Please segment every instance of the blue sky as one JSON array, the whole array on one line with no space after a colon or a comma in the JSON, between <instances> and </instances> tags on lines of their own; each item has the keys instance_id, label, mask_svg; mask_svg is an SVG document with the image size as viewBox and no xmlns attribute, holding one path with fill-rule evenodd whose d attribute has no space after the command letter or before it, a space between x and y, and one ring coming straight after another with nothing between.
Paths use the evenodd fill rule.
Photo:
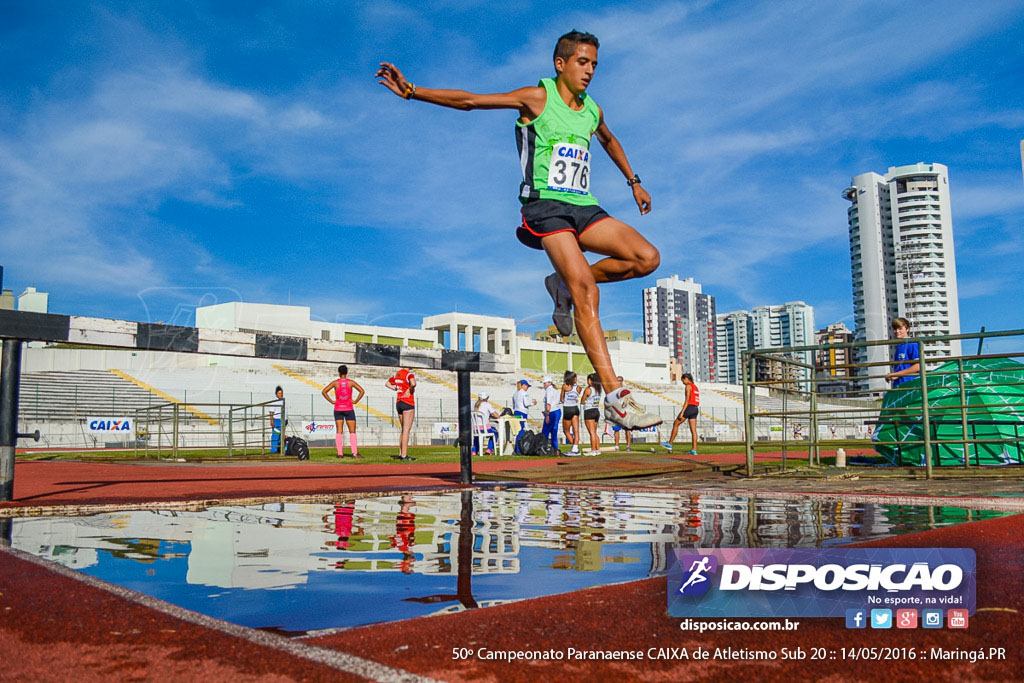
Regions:
<instances>
[{"instance_id":1,"label":"blue sky","mask_svg":"<svg viewBox=\"0 0 1024 683\"><path fill-rule=\"evenodd\" d=\"M0 256L6 287L48 290L52 312L192 324L195 305L233 300L309 305L318 320L418 327L422 316L455 310L513 316L522 330L540 329L551 321L542 279L550 270L544 256L516 242L518 174L511 112L460 112L399 100L372 79L378 61L395 61L416 84L489 92L511 90L551 74L551 53L556 36L574 27L601 38L600 66L590 90L653 197L653 213L640 217L622 178L602 151L594 158L593 191L607 209L640 229L662 252L662 266L650 277L601 289L605 327L641 330L641 290L663 276L693 277L716 297L719 312L802 299L815 307L818 326L841 320L853 326L845 189L853 175L923 160L949 166L963 330L1024 328L1024 310L1015 305L1024 273L1024 200L1019 143L1024 136L1024 7L1020 2L745 2L551 3L398 2L0 2Z\"/></svg>"}]
</instances>

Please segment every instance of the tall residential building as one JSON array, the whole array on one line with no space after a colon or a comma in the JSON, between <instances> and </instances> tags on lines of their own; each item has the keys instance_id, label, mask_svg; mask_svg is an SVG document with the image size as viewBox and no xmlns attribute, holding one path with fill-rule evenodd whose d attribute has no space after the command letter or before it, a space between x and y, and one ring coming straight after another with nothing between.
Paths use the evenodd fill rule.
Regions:
<instances>
[{"instance_id":1,"label":"tall residential building","mask_svg":"<svg viewBox=\"0 0 1024 683\"><path fill-rule=\"evenodd\" d=\"M670 348L670 357L675 360L698 381L717 381L717 364L715 316L715 301L713 296L702 293L701 285L690 278L682 280L675 276L657 280L656 286L643 290L644 338L645 343Z\"/></svg>"},{"instance_id":2,"label":"tall residential building","mask_svg":"<svg viewBox=\"0 0 1024 683\"><path fill-rule=\"evenodd\" d=\"M812 307L800 301L777 305L756 306L752 313L742 310L717 316L716 333L719 349L718 374L721 382L742 383L742 351L758 348L777 348L814 345L814 316ZM808 369L781 363L770 363L758 368L758 379L808 379L811 374ZM814 360L812 351L794 353L793 359L805 365L812 365Z\"/></svg>"},{"instance_id":3,"label":"tall residential building","mask_svg":"<svg viewBox=\"0 0 1024 683\"><path fill-rule=\"evenodd\" d=\"M717 316L716 331L718 358L717 376L720 383L741 384L742 351L753 348L753 318L747 311L735 311Z\"/></svg>"},{"instance_id":4,"label":"tall residential building","mask_svg":"<svg viewBox=\"0 0 1024 683\"><path fill-rule=\"evenodd\" d=\"M841 366L847 366L854 362L853 349L847 347L819 350L816 355L815 364L817 371L817 389L819 393L843 394L855 388L845 379L856 374L853 368ZM815 332L815 345L847 344L853 342L854 338L853 332L840 322L828 326Z\"/></svg>"},{"instance_id":5,"label":"tall residential building","mask_svg":"<svg viewBox=\"0 0 1024 683\"><path fill-rule=\"evenodd\" d=\"M891 319L903 316L910 321L912 337L960 334L958 299L947 167L943 165L922 163L889 168L885 176L870 172L856 176L842 195L852 203L848 211L856 341L889 340ZM889 348L875 345L858 352L858 362L885 363L889 361ZM883 376L888 371L882 365L868 369L867 390L880 391L888 388ZM929 343L928 355L960 355L960 342Z\"/></svg>"}]
</instances>

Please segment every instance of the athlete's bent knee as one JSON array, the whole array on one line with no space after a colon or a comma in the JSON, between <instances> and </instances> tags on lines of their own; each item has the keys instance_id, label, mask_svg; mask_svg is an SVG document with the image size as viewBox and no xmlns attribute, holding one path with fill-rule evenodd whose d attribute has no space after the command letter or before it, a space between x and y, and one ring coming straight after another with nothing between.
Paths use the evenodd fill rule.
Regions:
<instances>
[{"instance_id":1,"label":"athlete's bent knee","mask_svg":"<svg viewBox=\"0 0 1024 683\"><path fill-rule=\"evenodd\" d=\"M592 279L588 281L568 283L568 287L577 311L586 310L586 304L596 305L599 301L600 293L597 285Z\"/></svg>"},{"instance_id":2,"label":"athlete's bent knee","mask_svg":"<svg viewBox=\"0 0 1024 683\"><path fill-rule=\"evenodd\" d=\"M635 268L637 272L636 277L642 277L650 274L655 271L660 264L660 254L656 248L648 244L648 248L640 251L637 255Z\"/></svg>"}]
</instances>

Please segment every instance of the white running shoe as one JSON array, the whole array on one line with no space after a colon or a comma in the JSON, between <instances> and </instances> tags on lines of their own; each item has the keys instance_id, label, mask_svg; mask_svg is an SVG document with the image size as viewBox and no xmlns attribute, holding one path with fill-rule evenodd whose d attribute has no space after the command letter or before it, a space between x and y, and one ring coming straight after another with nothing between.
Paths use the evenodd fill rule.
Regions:
<instances>
[{"instance_id":1,"label":"white running shoe","mask_svg":"<svg viewBox=\"0 0 1024 683\"><path fill-rule=\"evenodd\" d=\"M635 401L628 389L620 389L617 396L606 395L604 412L606 420L621 427L631 430L649 428L660 424L664 421L657 415L645 412Z\"/></svg>"},{"instance_id":2,"label":"white running shoe","mask_svg":"<svg viewBox=\"0 0 1024 683\"><path fill-rule=\"evenodd\" d=\"M590 450L586 455L590 457L599 456L601 455L602 451L600 450Z\"/></svg>"}]
</instances>

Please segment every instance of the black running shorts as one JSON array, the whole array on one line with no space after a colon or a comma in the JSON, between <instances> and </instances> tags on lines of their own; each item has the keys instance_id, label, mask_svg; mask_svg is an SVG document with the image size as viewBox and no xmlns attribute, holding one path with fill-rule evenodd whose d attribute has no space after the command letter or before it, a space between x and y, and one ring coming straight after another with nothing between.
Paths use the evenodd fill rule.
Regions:
<instances>
[{"instance_id":1,"label":"black running shorts","mask_svg":"<svg viewBox=\"0 0 1024 683\"><path fill-rule=\"evenodd\" d=\"M346 421L355 421L356 418L354 409L352 410L334 410L334 417L335 421L343 420Z\"/></svg>"},{"instance_id":2,"label":"black running shorts","mask_svg":"<svg viewBox=\"0 0 1024 683\"><path fill-rule=\"evenodd\" d=\"M578 406L563 406L563 421L568 421L575 417L579 416L580 412Z\"/></svg>"},{"instance_id":3,"label":"black running shorts","mask_svg":"<svg viewBox=\"0 0 1024 683\"><path fill-rule=\"evenodd\" d=\"M415 405L411 404L400 401L396 403L396 411L400 414L410 410L415 410Z\"/></svg>"},{"instance_id":4,"label":"black running shorts","mask_svg":"<svg viewBox=\"0 0 1024 683\"><path fill-rule=\"evenodd\" d=\"M699 412L699 408L695 405L689 405L684 408L683 413L683 419L697 419Z\"/></svg>"},{"instance_id":5,"label":"black running shorts","mask_svg":"<svg viewBox=\"0 0 1024 683\"><path fill-rule=\"evenodd\" d=\"M541 242L544 237L561 232L574 231L577 240L585 230L602 220L610 218L609 214L598 205L579 206L553 199L534 199L522 205L522 225L518 227L516 235L520 242L529 247L539 250L543 248Z\"/></svg>"},{"instance_id":6,"label":"black running shorts","mask_svg":"<svg viewBox=\"0 0 1024 683\"><path fill-rule=\"evenodd\" d=\"M600 412L598 408L586 408L584 412L584 421L598 421L600 416Z\"/></svg>"}]
</instances>

